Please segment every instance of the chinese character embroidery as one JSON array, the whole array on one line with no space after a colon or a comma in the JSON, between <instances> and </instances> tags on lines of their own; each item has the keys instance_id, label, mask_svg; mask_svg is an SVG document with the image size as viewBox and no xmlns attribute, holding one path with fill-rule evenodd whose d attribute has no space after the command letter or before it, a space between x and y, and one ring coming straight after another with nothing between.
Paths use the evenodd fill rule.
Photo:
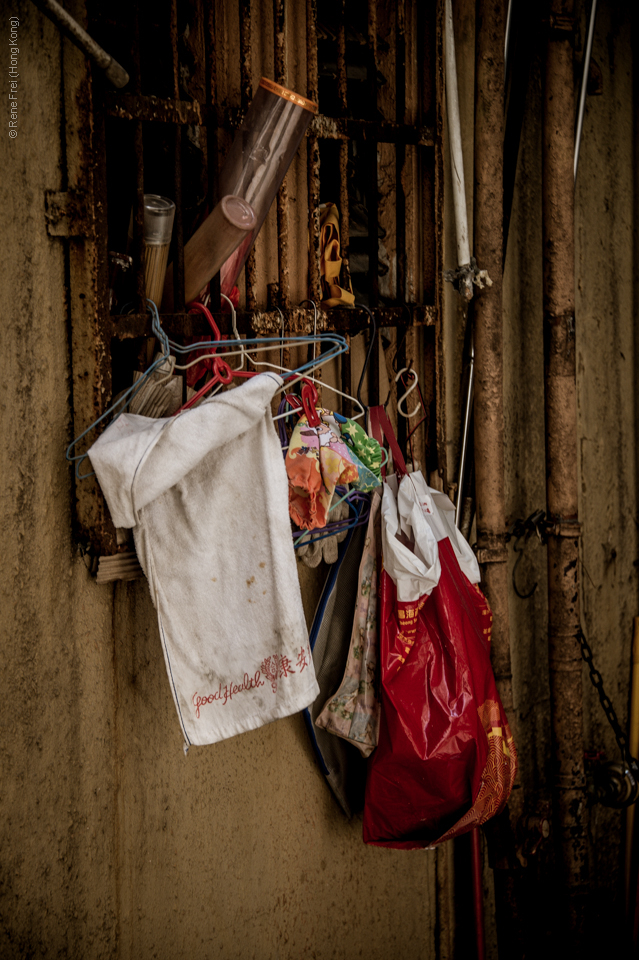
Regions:
<instances>
[{"instance_id":1,"label":"chinese character embroidery","mask_svg":"<svg viewBox=\"0 0 639 960\"><path fill-rule=\"evenodd\" d=\"M305 650L301 646L299 655L296 664L300 669L300 674L308 666L308 662Z\"/></svg>"},{"instance_id":2,"label":"chinese character embroidery","mask_svg":"<svg viewBox=\"0 0 639 960\"><path fill-rule=\"evenodd\" d=\"M260 668L261 672L271 683L274 694L277 690L277 682L279 678L287 677L295 672L288 657L284 655L280 656L276 655L268 657L261 663Z\"/></svg>"}]
</instances>

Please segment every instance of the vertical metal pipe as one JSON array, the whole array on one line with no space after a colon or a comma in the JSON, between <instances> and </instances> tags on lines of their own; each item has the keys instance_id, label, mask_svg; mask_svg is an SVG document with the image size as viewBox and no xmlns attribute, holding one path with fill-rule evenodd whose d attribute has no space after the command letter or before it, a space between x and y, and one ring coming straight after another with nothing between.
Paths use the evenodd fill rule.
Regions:
<instances>
[{"instance_id":1,"label":"vertical metal pipe","mask_svg":"<svg viewBox=\"0 0 639 960\"><path fill-rule=\"evenodd\" d=\"M136 167L135 174L135 203L133 213L133 238L132 253L135 272L136 310L141 313L146 313L145 258L144 231L144 168L143 145L143 125L141 120L135 120L134 125L134 154ZM139 96L141 92L140 54L139 33L139 15L137 10L134 17L133 32L133 87L135 95Z\"/></svg>"},{"instance_id":2,"label":"vertical metal pipe","mask_svg":"<svg viewBox=\"0 0 639 960\"><path fill-rule=\"evenodd\" d=\"M251 0L240 0L240 66L241 88L241 109L244 116L251 101L253 93L252 86L251 15ZM255 310L257 305L256 288L256 273L255 246L252 247L245 264L245 280L246 306L248 310Z\"/></svg>"},{"instance_id":3,"label":"vertical metal pipe","mask_svg":"<svg viewBox=\"0 0 639 960\"><path fill-rule=\"evenodd\" d=\"M474 184L474 256L492 280L492 286L481 291L474 299L474 409L473 413L478 561L482 571L482 586L493 613L491 660L498 690L517 744L517 729L513 701L508 602L508 584L504 482L503 332L502 289L504 48L505 0L476 0ZM516 788L511 796L508 809L490 823L493 857L499 956L518 957L515 930L518 917L514 865L516 861L509 816L516 821L521 814L521 790Z\"/></svg>"},{"instance_id":4,"label":"vertical metal pipe","mask_svg":"<svg viewBox=\"0 0 639 960\"><path fill-rule=\"evenodd\" d=\"M583 926L580 899L587 881L587 815L584 772L582 713L582 663L577 635L580 628L579 593L579 548L574 261L574 139L573 0L552 0L545 61L542 132L542 204L544 265L543 277L546 438L547 514L552 525L547 547L552 751L559 896L567 896L564 913L570 924L569 942L576 955L580 955L580 933Z\"/></svg>"},{"instance_id":5,"label":"vertical metal pipe","mask_svg":"<svg viewBox=\"0 0 639 960\"><path fill-rule=\"evenodd\" d=\"M399 303L405 302L406 292L406 201L403 178L406 153L405 144L397 142L395 150L396 164L396 261L397 265L396 280L396 297ZM406 120L406 42L405 38L406 22L405 0L397 0L395 8L396 16L395 30L396 44L396 67L395 76L396 98L396 120L398 124L404 124Z\"/></svg>"},{"instance_id":6,"label":"vertical metal pipe","mask_svg":"<svg viewBox=\"0 0 639 960\"><path fill-rule=\"evenodd\" d=\"M307 177L308 205L310 226L309 263L309 287L310 297L319 305L321 299L320 276L320 216L319 205L320 201L319 182L320 163L319 146L316 134L309 133L307 140ZM307 20L307 97L314 102L318 102L318 62L316 29L317 15L317 0L306 0Z\"/></svg>"},{"instance_id":7,"label":"vertical metal pipe","mask_svg":"<svg viewBox=\"0 0 639 960\"><path fill-rule=\"evenodd\" d=\"M478 551L486 594L493 612L492 660L500 695L510 720L513 708L509 632L505 506L504 501L502 256L502 214L503 208L502 175L504 13L504 0L477 0L476 33L475 122L474 172L475 182L474 221L474 252L478 263L488 272L494 284L477 296L474 311L475 382L474 387L474 433L476 478Z\"/></svg>"},{"instance_id":8,"label":"vertical metal pipe","mask_svg":"<svg viewBox=\"0 0 639 960\"><path fill-rule=\"evenodd\" d=\"M205 72L205 88L207 108L206 139L207 192L208 206L209 211L213 210L218 200L218 149L216 108L217 104L216 43L215 18L215 3L205 3L200 0L205 10L204 56ZM220 308L220 279L218 273L211 282L210 289L212 309L216 313Z\"/></svg>"},{"instance_id":9,"label":"vertical metal pipe","mask_svg":"<svg viewBox=\"0 0 639 960\"><path fill-rule=\"evenodd\" d=\"M173 231L174 309L175 313L184 309L184 247L183 224L182 181L182 126L176 123L174 131L174 157L173 168L175 213ZM173 99L180 100L179 81L178 34L177 15L177 0L171 0L170 17L170 28L169 32L171 47L173 74Z\"/></svg>"},{"instance_id":10,"label":"vertical metal pipe","mask_svg":"<svg viewBox=\"0 0 639 960\"><path fill-rule=\"evenodd\" d=\"M349 140L343 140L339 147L339 173L340 185L339 198L341 251L345 272L348 273L349 267L348 259L350 223L348 187L348 170ZM337 35L337 80L340 115L345 118L348 114L346 47L345 20L346 16L345 0L341 0L339 7L339 17Z\"/></svg>"},{"instance_id":11,"label":"vertical metal pipe","mask_svg":"<svg viewBox=\"0 0 639 960\"><path fill-rule=\"evenodd\" d=\"M371 308L377 305L379 293L378 268L378 189L378 147L376 141L365 146L368 156L368 178L367 201L368 223L368 268L369 304ZM368 0L368 63L367 67L370 115L371 120L377 120L377 0ZM376 370L375 356L372 356L372 371Z\"/></svg>"},{"instance_id":12,"label":"vertical metal pipe","mask_svg":"<svg viewBox=\"0 0 639 960\"><path fill-rule=\"evenodd\" d=\"M285 310L290 304L289 245L288 196L287 185L287 177L285 176L277 195L278 259L279 291L279 298L280 304ZM286 41L286 0L273 0L275 81L283 86L287 86Z\"/></svg>"}]
</instances>

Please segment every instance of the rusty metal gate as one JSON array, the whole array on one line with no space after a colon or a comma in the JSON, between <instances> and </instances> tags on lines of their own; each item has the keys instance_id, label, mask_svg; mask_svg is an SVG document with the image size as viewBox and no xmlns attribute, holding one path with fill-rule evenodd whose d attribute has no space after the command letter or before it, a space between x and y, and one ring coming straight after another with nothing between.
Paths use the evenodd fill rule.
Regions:
<instances>
[{"instance_id":1,"label":"rusty metal gate","mask_svg":"<svg viewBox=\"0 0 639 960\"><path fill-rule=\"evenodd\" d=\"M73 50L65 49L65 96L69 119L79 115L79 124L67 122L67 189L47 195L48 232L69 238L70 329L75 436L105 409L135 362L144 367L151 324L145 310L143 196L148 191L172 197L177 203L171 252L176 311L160 319L171 338L206 334L204 319L184 312L184 241L215 204L219 161L254 93L256 69L320 104L299 153L306 156L305 177L287 175L276 204L276 280L270 278L254 247L245 266L243 308L238 315L239 332L257 335L280 332L282 309L287 333L309 332L312 312L294 305L293 285L320 303L320 201L330 198L339 205L345 270L349 269L356 295L374 311L381 337L376 338L373 354L394 337L397 362L406 360L407 343L420 354L430 415L422 436L426 469L445 475L440 345L442 221L441 70L441 6L438 1L400 0L392 5L372 0L165 0L152 4L115 0L111 4L89 3L86 22L93 37L127 69L132 80L123 91L116 91ZM94 556L114 554L119 546L97 483L92 479L76 483L76 539ZM109 250L121 250L127 243L134 264L129 309L112 315L109 305ZM333 309L321 312L318 329L339 331L349 339L368 328L368 314L360 309ZM290 230L291 203L307 211L308 255L292 242ZM219 276L211 284L212 306L222 332L229 332L229 315L219 312ZM341 364L342 389L351 393L351 358ZM374 360L368 386L371 402L380 400Z\"/></svg>"}]
</instances>

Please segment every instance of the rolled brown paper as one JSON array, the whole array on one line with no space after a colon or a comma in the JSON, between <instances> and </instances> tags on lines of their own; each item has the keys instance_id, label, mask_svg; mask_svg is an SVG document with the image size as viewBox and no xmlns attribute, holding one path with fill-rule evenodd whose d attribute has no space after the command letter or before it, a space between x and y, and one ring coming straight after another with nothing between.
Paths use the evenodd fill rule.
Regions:
<instances>
[{"instance_id":1,"label":"rolled brown paper","mask_svg":"<svg viewBox=\"0 0 639 960\"><path fill-rule=\"evenodd\" d=\"M223 197L208 217L201 225L185 246L184 253L185 303L191 302L218 272L224 263L256 226L256 216L250 204L240 197L231 195ZM166 274L162 304L162 312L171 312L173 308L173 271L170 264Z\"/></svg>"}]
</instances>

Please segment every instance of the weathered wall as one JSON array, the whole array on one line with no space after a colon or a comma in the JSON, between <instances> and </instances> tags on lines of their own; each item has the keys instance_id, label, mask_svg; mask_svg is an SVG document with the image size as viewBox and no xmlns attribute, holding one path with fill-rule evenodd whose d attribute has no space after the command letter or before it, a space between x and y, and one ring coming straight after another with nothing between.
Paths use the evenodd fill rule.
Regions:
<instances>
[{"instance_id":1,"label":"weathered wall","mask_svg":"<svg viewBox=\"0 0 639 960\"><path fill-rule=\"evenodd\" d=\"M314 763L299 716L184 757L146 584L96 586L70 538L72 476L62 454L71 436L65 241L46 236L43 191L65 188L59 35L33 5L23 0L11 6L20 20L20 128L14 142L1 135L4 282L1 288L3 546L0 562L3 662L0 684L2 726L0 956L139 957L356 957L429 957L450 955L444 882L447 851L408 854L364 848L358 820L348 824L334 804ZM588 102L576 199L577 338L584 575L584 625L622 722L626 721L631 619L638 611L635 342L637 233L630 12L622 5L602 2L593 53L603 71L603 95ZM526 112L504 286L507 514L514 520L545 504L541 285L540 72L537 62ZM510 597L516 706L523 733L519 746L527 797L547 794L548 705L544 550L532 545L520 567L521 584L540 583L532 600ZM617 891L622 815L599 808L593 812L594 867L605 911ZM472 116L474 32L471 0L455 3L469 199L472 195ZM459 316L449 296L447 340L449 434L452 461L458 440ZM586 746L616 756L615 746L586 676ZM318 583L308 577L303 591L309 612L313 607ZM301 244L303 212L294 218L293 235ZM447 223L447 266L451 266L451 223Z\"/></svg>"},{"instance_id":2,"label":"weathered wall","mask_svg":"<svg viewBox=\"0 0 639 960\"><path fill-rule=\"evenodd\" d=\"M637 32L630 4L599 3L593 55L603 74L603 94L588 96L575 197L575 251L578 421L580 452L580 517L582 524L582 623L623 728L627 722L632 618L639 613L637 490L636 393L637 235L636 142L632 44ZM504 282L505 465L507 523L545 507L541 183L541 47L536 51L525 109ZM527 807L549 800L550 772L546 565L545 549L532 538L516 574L522 593L539 584L532 598L522 601L511 589L510 612L515 701L520 727L519 754ZM591 878L597 891L598 916L612 918L611 907L621 905L623 814L597 806L591 811ZM474 3L470 0L454 2L467 195L472 237ZM463 319L457 298L447 285L446 319L447 421L450 463L457 463L460 432L460 371ZM605 752L609 760L620 758L614 739L584 668L584 749ZM446 209L446 267L455 266L453 210ZM585 16L590 4L581 4L576 47L576 84L585 42ZM511 570L516 555L510 550Z\"/></svg>"},{"instance_id":3,"label":"weathered wall","mask_svg":"<svg viewBox=\"0 0 639 960\"><path fill-rule=\"evenodd\" d=\"M60 37L53 25L25 0L11 8L20 19L20 126L16 141L2 136L4 230L1 251L9 283L2 284L2 524L4 544L1 559L3 669L0 676L2 782L0 928L0 956L159 958L163 960L189 956L239 958L435 957L435 925L442 922L437 900L446 854L393 852L364 847L360 820L345 821L318 771L299 715L185 757L146 582L96 586L71 538L72 475L63 453L71 437L70 367L65 243L46 236L44 190L65 189ZM317 598L318 580L305 577L304 595L309 615ZM300 221L297 217L291 238L303 249Z\"/></svg>"}]
</instances>

